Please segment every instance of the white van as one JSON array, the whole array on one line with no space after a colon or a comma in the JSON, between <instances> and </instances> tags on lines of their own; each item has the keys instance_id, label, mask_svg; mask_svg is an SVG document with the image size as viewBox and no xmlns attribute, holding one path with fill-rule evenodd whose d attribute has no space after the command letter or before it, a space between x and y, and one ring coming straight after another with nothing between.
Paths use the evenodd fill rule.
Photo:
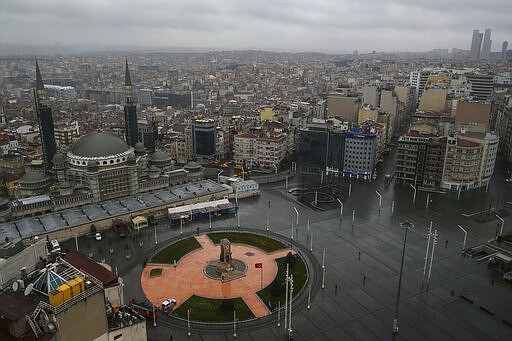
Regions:
<instances>
[{"instance_id":1,"label":"white van","mask_svg":"<svg viewBox=\"0 0 512 341\"><path fill-rule=\"evenodd\" d=\"M51 240L51 244L52 250L51 248L51 253L59 253L61 252L61 248L59 242L55 239L56 240Z\"/></svg>"}]
</instances>

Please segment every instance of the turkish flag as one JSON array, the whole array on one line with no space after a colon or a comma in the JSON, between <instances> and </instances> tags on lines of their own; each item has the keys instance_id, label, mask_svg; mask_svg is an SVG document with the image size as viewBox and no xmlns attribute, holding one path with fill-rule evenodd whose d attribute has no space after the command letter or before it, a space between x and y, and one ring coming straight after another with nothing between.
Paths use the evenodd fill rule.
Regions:
<instances>
[{"instance_id":1,"label":"turkish flag","mask_svg":"<svg viewBox=\"0 0 512 341\"><path fill-rule=\"evenodd\" d=\"M263 266L263 264L261 263L255 263L255 268L262 268Z\"/></svg>"}]
</instances>

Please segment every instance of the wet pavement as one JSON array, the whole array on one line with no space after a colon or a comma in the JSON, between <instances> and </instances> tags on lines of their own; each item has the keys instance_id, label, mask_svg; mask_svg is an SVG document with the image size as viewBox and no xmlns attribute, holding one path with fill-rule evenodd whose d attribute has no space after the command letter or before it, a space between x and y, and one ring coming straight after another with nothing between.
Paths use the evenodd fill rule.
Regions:
<instances>
[{"instance_id":1,"label":"wet pavement","mask_svg":"<svg viewBox=\"0 0 512 341\"><path fill-rule=\"evenodd\" d=\"M464 235L458 224L467 230L467 248L494 239L499 221L495 219L482 223L475 220L483 210L496 208L512 210L508 203L512 198L512 184L505 184L497 174L487 192L483 189L466 193L434 193L418 192L413 204L413 189L408 185L385 185L383 177L390 170L383 169L374 183L341 181L337 178L324 178L324 184L332 182L342 190L336 191L343 203L343 215L340 220L340 206L337 202L325 203L325 212L310 207L311 195L304 200L287 192L289 188L321 186L319 177L294 177L285 189L285 183L261 186L261 197L239 200L241 229L249 228L266 231L268 213L270 232L285 238L294 237L294 242L300 244L299 252L308 252L317 260L312 266L314 288L312 292L310 309L306 308L307 290L303 290L294 302L292 326L296 340L392 340L394 335L397 340L510 340L512 333L512 288L487 269L486 263L462 255ZM124 277L126 300L146 301L139 282L145 261L169 242L180 238L180 228L161 221L157 229L158 244L155 244L154 230L141 231L138 237L128 237L121 240L109 235L101 241L79 239L80 248L87 253L92 249L95 260L103 258ZM186 321L177 321L164 316L157 321L157 328L148 320L148 340L155 340L217 340L235 339L231 327L192 323L189 338ZM285 338L284 318L282 313L279 329L276 313L258 321L236 324L237 340L281 340ZM407 234L398 318L399 334L393 335L392 330L404 236L400 223L406 219L416 225ZM438 233L428 284L423 274L428 275L430 265L424 267L429 223ZM213 219L212 229L237 229L237 217ZM199 226L201 232L208 231L208 220L185 224L183 236L194 234ZM325 284L323 290L319 285L324 247L325 251ZM512 233L512 216L506 216L503 233ZM65 247L74 249L74 241L68 241ZM379 208L379 198L375 191L382 195L382 204ZM108 251L110 247L116 249L112 255Z\"/></svg>"}]
</instances>

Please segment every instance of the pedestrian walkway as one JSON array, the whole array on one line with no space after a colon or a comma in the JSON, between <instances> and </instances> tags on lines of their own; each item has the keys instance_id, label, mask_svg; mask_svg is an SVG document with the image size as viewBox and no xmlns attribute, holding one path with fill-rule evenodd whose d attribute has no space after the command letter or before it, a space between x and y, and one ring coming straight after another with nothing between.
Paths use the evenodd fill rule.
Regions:
<instances>
[{"instance_id":1,"label":"pedestrian walkway","mask_svg":"<svg viewBox=\"0 0 512 341\"><path fill-rule=\"evenodd\" d=\"M209 261L220 259L220 247L212 243L206 234L194 237L200 243L202 248L193 251L180 260L177 266L169 265L148 265L144 268L141 278L142 288L146 296L158 308L165 299L172 298L178 300L175 309L193 295L214 299L231 298L241 297L252 311L256 317L262 317L271 313L255 293L268 285L274 280L278 270L275 259L285 257L290 250L286 249L271 253L267 253L257 248L248 245L232 243L231 248L233 258L244 262L248 266L244 277L227 282L223 282L207 277L203 271ZM162 274L158 277L149 277L152 268L163 268ZM262 268L256 268L255 263L262 263Z\"/></svg>"}]
</instances>

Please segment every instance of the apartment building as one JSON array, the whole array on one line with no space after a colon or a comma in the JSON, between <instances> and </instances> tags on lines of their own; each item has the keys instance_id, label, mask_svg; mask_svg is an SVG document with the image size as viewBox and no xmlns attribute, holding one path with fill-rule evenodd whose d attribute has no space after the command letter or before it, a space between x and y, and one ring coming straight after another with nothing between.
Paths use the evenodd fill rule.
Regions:
<instances>
[{"instance_id":1,"label":"apartment building","mask_svg":"<svg viewBox=\"0 0 512 341\"><path fill-rule=\"evenodd\" d=\"M244 162L249 168L258 167L278 166L286 156L288 151L288 137L286 133L271 131L264 136L260 137L250 133L242 133L234 136L234 161L240 164Z\"/></svg>"}]
</instances>

